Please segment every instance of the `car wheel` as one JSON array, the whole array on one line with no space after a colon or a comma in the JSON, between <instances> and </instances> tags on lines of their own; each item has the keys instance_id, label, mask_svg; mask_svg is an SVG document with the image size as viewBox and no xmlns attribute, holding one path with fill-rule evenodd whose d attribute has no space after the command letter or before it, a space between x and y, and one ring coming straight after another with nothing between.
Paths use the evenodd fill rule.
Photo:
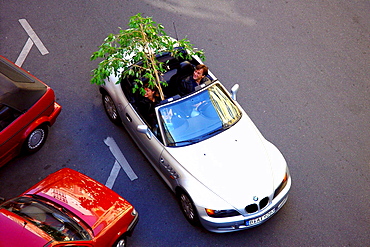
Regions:
<instances>
[{"instance_id":1,"label":"car wheel","mask_svg":"<svg viewBox=\"0 0 370 247\"><path fill-rule=\"evenodd\" d=\"M126 247L127 245L127 240L125 236L121 237L115 244L114 247Z\"/></svg>"},{"instance_id":2,"label":"car wheel","mask_svg":"<svg viewBox=\"0 0 370 247\"><path fill-rule=\"evenodd\" d=\"M30 154L39 151L46 141L46 140L48 133L48 127L45 125L40 125L30 133L30 134L27 138L24 144L24 149L25 153Z\"/></svg>"},{"instance_id":3,"label":"car wheel","mask_svg":"<svg viewBox=\"0 0 370 247\"><path fill-rule=\"evenodd\" d=\"M121 120L119 116L118 112L113 100L107 93L103 93L102 98L104 108L109 118L114 124L119 125L121 124Z\"/></svg>"},{"instance_id":4,"label":"car wheel","mask_svg":"<svg viewBox=\"0 0 370 247\"><path fill-rule=\"evenodd\" d=\"M182 191L181 190L178 194L178 200L183 213L187 220L193 225L198 225L199 221L198 216L196 209L192 200L188 194Z\"/></svg>"}]
</instances>

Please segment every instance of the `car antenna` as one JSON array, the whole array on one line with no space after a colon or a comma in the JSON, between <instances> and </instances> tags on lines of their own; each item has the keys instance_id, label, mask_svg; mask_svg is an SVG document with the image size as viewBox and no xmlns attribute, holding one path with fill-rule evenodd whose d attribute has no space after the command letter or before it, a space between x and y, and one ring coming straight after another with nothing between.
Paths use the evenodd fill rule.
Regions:
<instances>
[{"instance_id":1,"label":"car antenna","mask_svg":"<svg viewBox=\"0 0 370 247\"><path fill-rule=\"evenodd\" d=\"M178 39L179 41L177 32L175 22L173 22L174 32L175 30L176 39L178 42Z\"/></svg>"}]
</instances>

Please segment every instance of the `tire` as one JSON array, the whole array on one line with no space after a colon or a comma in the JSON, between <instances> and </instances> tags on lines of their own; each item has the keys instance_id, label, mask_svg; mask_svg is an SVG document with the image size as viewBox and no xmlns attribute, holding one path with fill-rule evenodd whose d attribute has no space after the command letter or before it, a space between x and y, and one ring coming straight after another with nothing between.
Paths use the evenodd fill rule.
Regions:
<instances>
[{"instance_id":1,"label":"tire","mask_svg":"<svg viewBox=\"0 0 370 247\"><path fill-rule=\"evenodd\" d=\"M121 125L121 121L117 108L114 103L113 99L108 94L104 92L102 95L102 99L105 111L109 118L113 123L117 125Z\"/></svg>"},{"instance_id":2,"label":"tire","mask_svg":"<svg viewBox=\"0 0 370 247\"><path fill-rule=\"evenodd\" d=\"M113 247L126 247L127 245L127 240L126 236L122 236L114 245Z\"/></svg>"},{"instance_id":3,"label":"tire","mask_svg":"<svg viewBox=\"0 0 370 247\"><path fill-rule=\"evenodd\" d=\"M26 139L24 145L24 151L26 154L30 154L35 153L40 150L46 141L48 134L48 126L46 125L40 125L32 131L28 137Z\"/></svg>"},{"instance_id":4,"label":"tire","mask_svg":"<svg viewBox=\"0 0 370 247\"><path fill-rule=\"evenodd\" d=\"M182 211L185 217L188 221L188 222L194 226L200 225L199 224L199 220L197 211L191 198L187 193L183 191L179 191L177 195L178 201L180 205Z\"/></svg>"}]
</instances>

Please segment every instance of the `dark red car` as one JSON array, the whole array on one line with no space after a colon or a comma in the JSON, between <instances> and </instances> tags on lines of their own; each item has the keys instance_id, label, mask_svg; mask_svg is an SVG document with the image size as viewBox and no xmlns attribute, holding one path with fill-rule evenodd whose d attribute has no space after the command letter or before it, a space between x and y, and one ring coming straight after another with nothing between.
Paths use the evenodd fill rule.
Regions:
<instances>
[{"instance_id":1,"label":"dark red car","mask_svg":"<svg viewBox=\"0 0 370 247\"><path fill-rule=\"evenodd\" d=\"M138 214L132 205L112 190L87 176L71 169L65 168L50 175L16 198L12 199L0 204L0 246L22 247L27 246L37 247L64 246L93 247L97 246L106 247L112 246L119 247L126 246L126 237L131 235L138 221Z\"/></svg>"},{"instance_id":2,"label":"dark red car","mask_svg":"<svg viewBox=\"0 0 370 247\"><path fill-rule=\"evenodd\" d=\"M0 55L0 167L21 153L33 153L37 151L42 147L46 140L48 132L48 127L52 126L61 111L61 106L55 100L55 95L53 90L48 86L26 71Z\"/></svg>"}]
</instances>

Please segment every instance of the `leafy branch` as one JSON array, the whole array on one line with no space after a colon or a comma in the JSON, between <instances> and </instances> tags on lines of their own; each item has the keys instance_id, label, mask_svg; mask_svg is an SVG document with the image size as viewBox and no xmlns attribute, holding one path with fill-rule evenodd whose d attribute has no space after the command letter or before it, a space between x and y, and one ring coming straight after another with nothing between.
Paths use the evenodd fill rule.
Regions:
<instances>
[{"instance_id":1,"label":"leafy branch","mask_svg":"<svg viewBox=\"0 0 370 247\"><path fill-rule=\"evenodd\" d=\"M139 90L143 93L143 80L145 78L150 88L156 87L162 99L164 98L162 87L167 85L165 81L161 81L161 75L166 72L166 67L164 63L157 60L157 56L165 53L169 53L176 58L191 59L192 54L204 59L204 51L193 49L193 45L186 39L176 40L170 37L164 32L164 28L162 24L158 24L152 20L152 17L143 17L138 13L130 18L128 29L120 29L118 34L109 34L97 51L92 54L91 61L100 58L104 59L99 63L97 68L92 71L92 76L91 83L100 85L105 83L104 80L114 73L115 76L121 76L124 78L128 76L134 76L136 84L133 90Z\"/></svg>"}]
</instances>

